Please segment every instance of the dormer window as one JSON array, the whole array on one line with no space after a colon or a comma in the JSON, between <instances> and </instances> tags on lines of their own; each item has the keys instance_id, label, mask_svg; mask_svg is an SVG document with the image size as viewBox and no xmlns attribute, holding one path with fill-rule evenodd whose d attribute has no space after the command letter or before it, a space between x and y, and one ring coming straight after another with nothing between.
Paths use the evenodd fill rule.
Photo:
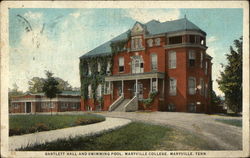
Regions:
<instances>
[{"instance_id":1,"label":"dormer window","mask_svg":"<svg viewBox=\"0 0 250 158\"><path fill-rule=\"evenodd\" d=\"M156 46L160 46L161 39L160 38L156 38L155 40L155 44Z\"/></svg>"},{"instance_id":2,"label":"dormer window","mask_svg":"<svg viewBox=\"0 0 250 158\"><path fill-rule=\"evenodd\" d=\"M196 36L194 35L190 35L189 38L190 43L196 43Z\"/></svg>"},{"instance_id":3,"label":"dormer window","mask_svg":"<svg viewBox=\"0 0 250 158\"><path fill-rule=\"evenodd\" d=\"M148 47L152 47L153 45L153 41L154 40L150 39L148 40L147 41Z\"/></svg>"},{"instance_id":4,"label":"dormer window","mask_svg":"<svg viewBox=\"0 0 250 158\"><path fill-rule=\"evenodd\" d=\"M142 47L142 39L139 35L139 37L132 37L131 45L131 49L134 50L141 49Z\"/></svg>"}]
</instances>

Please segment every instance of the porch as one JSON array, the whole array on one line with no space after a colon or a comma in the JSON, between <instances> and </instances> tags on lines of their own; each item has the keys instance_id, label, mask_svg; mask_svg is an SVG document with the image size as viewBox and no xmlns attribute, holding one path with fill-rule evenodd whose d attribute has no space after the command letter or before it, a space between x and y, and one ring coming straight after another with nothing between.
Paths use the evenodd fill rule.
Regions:
<instances>
[{"instance_id":1,"label":"porch","mask_svg":"<svg viewBox=\"0 0 250 158\"><path fill-rule=\"evenodd\" d=\"M157 92L157 96L153 99L158 101L160 100L164 101L165 85L165 73L157 72L147 72L149 73L128 74L117 75L109 76L105 77L105 81L110 83L109 84L112 98L112 100L117 101L117 100L122 98L124 100L132 100L133 98L133 103L137 102L138 106L136 109L141 109L142 103L143 105L143 100L148 99L151 93L153 92ZM155 103L153 102L152 108L158 110L159 110L158 106L158 102ZM122 104L122 101L120 101L120 104ZM127 106L129 105L125 105L123 106ZM118 106L120 105L115 105Z\"/></svg>"}]
</instances>

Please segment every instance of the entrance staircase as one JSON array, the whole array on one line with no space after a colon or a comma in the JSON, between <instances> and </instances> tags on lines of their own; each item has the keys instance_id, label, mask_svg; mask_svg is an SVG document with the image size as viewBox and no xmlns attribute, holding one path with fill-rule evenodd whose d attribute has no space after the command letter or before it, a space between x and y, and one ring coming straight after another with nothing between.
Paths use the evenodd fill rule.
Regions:
<instances>
[{"instance_id":1,"label":"entrance staircase","mask_svg":"<svg viewBox=\"0 0 250 158\"><path fill-rule=\"evenodd\" d=\"M129 99L125 99L112 111L116 111L125 112L125 105L131 100Z\"/></svg>"}]
</instances>

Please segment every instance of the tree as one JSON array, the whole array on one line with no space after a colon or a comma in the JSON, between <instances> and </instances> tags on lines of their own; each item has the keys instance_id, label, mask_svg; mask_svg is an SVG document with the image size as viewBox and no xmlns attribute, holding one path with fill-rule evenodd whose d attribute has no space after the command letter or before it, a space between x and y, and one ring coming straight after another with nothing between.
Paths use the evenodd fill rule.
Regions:
<instances>
[{"instance_id":1,"label":"tree","mask_svg":"<svg viewBox=\"0 0 250 158\"><path fill-rule=\"evenodd\" d=\"M11 97L15 96L19 96L24 94L23 91L19 90L19 88L15 82L13 85L13 88L12 89L8 89L9 93L8 91L9 106L10 108L11 102L10 103Z\"/></svg>"},{"instance_id":2,"label":"tree","mask_svg":"<svg viewBox=\"0 0 250 158\"><path fill-rule=\"evenodd\" d=\"M224 69L225 70L221 72L220 77L217 81L219 85L219 89L225 94L225 103L227 104L228 108L232 110L233 112L238 113L242 111L242 37L239 38L241 39L238 39L234 40L234 44L235 48L234 49L231 45L230 48L230 52L226 55L228 63L227 64Z\"/></svg>"},{"instance_id":3,"label":"tree","mask_svg":"<svg viewBox=\"0 0 250 158\"><path fill-rule=\"evenodd\" d=\"M38 93L43 92L43 88L45 81L45 79L43 78L37 77L33 77L29 82L28 80L29 88L29 92L34 93Z\"/></svg>"},{"instance_id":4,"label":"tree","mask_svg":"<svg viewBox=\"0 0 250 158\"><path fill-rule=\"evenodd\" d=\"M29 86L29 92L34 93L39 93L43 92L43 87L45 83L45 79L43 78L38 77L34 77L28 82ZM55 77L55 79L58 83L58 89L61 91L70 91L72 90L72 86L66 81L65 81L62 79L58 77Z\"/></svg>"},{"instance_id":5,"label":"tree","mask_svg":"<svg viewBox=\"0 0 250 158\"><path fill-rule=\"evenodd\" d=\"M212 91L211 98L211 104L214 105L219 105L223 102L222 101L221 97L216 95L215 91Z\"/></svg>"},{"instance_id":6,"label":"tree","mask_svg":"<svg viewBox=\"0 0 250 158\"><path fill-rule=\"evenodd\" d=\"M61 93L61 92L58 87L59 83L53 76L53 73L49 71L45 71L47 78L45 80L43 88L43 92L45 93L46 97L50 98L50 104L51 114L52 116L52 112L51 99L56 97L56 95Z\"/></svg>"}]
</instances>

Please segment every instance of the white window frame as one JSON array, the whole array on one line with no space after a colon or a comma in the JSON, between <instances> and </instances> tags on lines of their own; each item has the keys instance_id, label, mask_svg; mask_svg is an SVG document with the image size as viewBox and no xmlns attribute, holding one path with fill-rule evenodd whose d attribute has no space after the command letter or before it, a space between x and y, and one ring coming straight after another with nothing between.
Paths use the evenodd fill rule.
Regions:
<instances>
[{"instance_id":1,"label":"white window frame","mask_svg":"<svg viewBox=\"0 0 250 158\"><path fill-rule=\"evenodd\" d=\"M195 50L189 50L189 66L191 66L190 64L190 60L194 60L194 66L193 64L192 67L195 66L196 55Z\"/></svg>"},{"instance_id":2,"label":"white window frame","mask_svg":"<svg viewBox=\"0 0 250 158\"><path fill-rule=\"evenodd\" d=\"M121 73L125 71L124 61L124 57L120 57L118 58L119 72ZM123 71L120 71L120 67L123 67Z\"/></svg>"},{"instance_id":3,"label":"white window frame","mask_svg":"<svg viewBox=\"0 0 250 158\"><path fill-rule=\"evenodd\" d=\"M90 83L88 86L88 98L92 98L92 87Z\"/></svg>"},{"instance_id":4,"label":"white window frame","mask_svg":"<svg viewBox=\"0 0 250 158\"><path fill-rule=\"evenodd\" d=\"M110 94L110 85L108 85L112 83L108 82L105 82L104 89L104 94Z\"/></svg>"},{"instance_id":5,"label":"white window frame","mask_svg":"<svg viewBox=\"0 0 250 158\"><path fill-rule=\"evenodd\" d=\"M158 55L156 53L152 53L150 56L151 60L151 71L157 71L158 69ZM154 57L154 58L153 59L153 57ZM155 60L155 61L154 62L154 60Z\"/></svg>"},{"instance_id":6,"label":"white window frame","mask_svg":"<svg viewBox=\"0 0 250 158\"><path fill-rule=\"evenodd\" d=\"M188 80L188 90L190 95L195 95L196 93L196 78L194 77L189 77ZM190 82L194 81L194 85L190 85L193 84Z\"/></svg>"},{"instance_id":7,"label":"white window frame","mask_svg":"<svg viewBox=\"0 0 250 158\"><path fill-rule=\"evenodd\" d=\"M92 74L90 64L88 64L88 75L91 75Z\"/></svg>"},{"instance_id":8,"label":"white window frame","mask_svg":"<svg viewBox=\"0 0 250 158\"><path fill-rule=\"evenodd\" d=\"M110 60L107 64L106 74L110 74L110 73L111 69L110 71L111 65Z\"/></svg>"},{"instance_id":9,"label":"white window frame","mask_svg":"<svg viewBox=\"0 0 250 158\"><path fill-rule=\"evenodd\" d=\"M158 86L157 79L155 78L153 78L152 81L151 85L152 83L152 92L157 92L158 91L158 87L156 86Z\"/></svg>"},{"instance_id":10,"label":"white window frame","mask_svg":"<svg viewBox=\"0 0 250 158\"><path fill-rule=\"evenodd\" d=\"M99 61L97 67L98 65L98 72L102 71L101 70L101 65Z\"/></svg>"},{"instance_id":11,"label":"white window frame","mask_svg":"<svg viewBox=\"0 0 250 158\"><path fill-rule=\"evenodd\" d=\"M96 95L97 97L101 97L102 95L102 85L100 84L98 84L96 91Z\"/></svg>"},{"instance_id":12,"label":"white window frame","mask_svg":"<svg viewBox=\"0 0 250 158\"><path fill-rule=\"evenodd\" d=\"M172 96L176 96L177 94L177 80L175 78L171 77L169 79L169 95Z\"/></svg>"},{"instance_id":13,"label":"white window frame","mask_svg":"<svg viewBox=\"0 0 250 158\"><path fill-rule=\"evenodd\" d=\"M136 37L132 37L131 44L131 49L133 50L137 50L143 48L142 43L142 37L140 36L134 36Z\"/></svg>"},{"instance_id":14,"label":"white window frame","mask_svg":"<svg viewBox=\"0 0 250 158\"><path fill-rule=\"evenodd\" d=\"M172 111L172 112L176 110L175 104L171 103L169 103L168 106L168 111Z\"/></svg>"},{"instance_id":15,"label":"white window frame","mask_svg":"<svg viewBox=\"0 0 250 158\"><path fill-rule=\"evenodd\" d=\"M169 54L168 58L169 56L169 69L173 69L176 68L176 60L177 62L176 52L174 51L170 51Z\"/></svg>"}]
</instances>

